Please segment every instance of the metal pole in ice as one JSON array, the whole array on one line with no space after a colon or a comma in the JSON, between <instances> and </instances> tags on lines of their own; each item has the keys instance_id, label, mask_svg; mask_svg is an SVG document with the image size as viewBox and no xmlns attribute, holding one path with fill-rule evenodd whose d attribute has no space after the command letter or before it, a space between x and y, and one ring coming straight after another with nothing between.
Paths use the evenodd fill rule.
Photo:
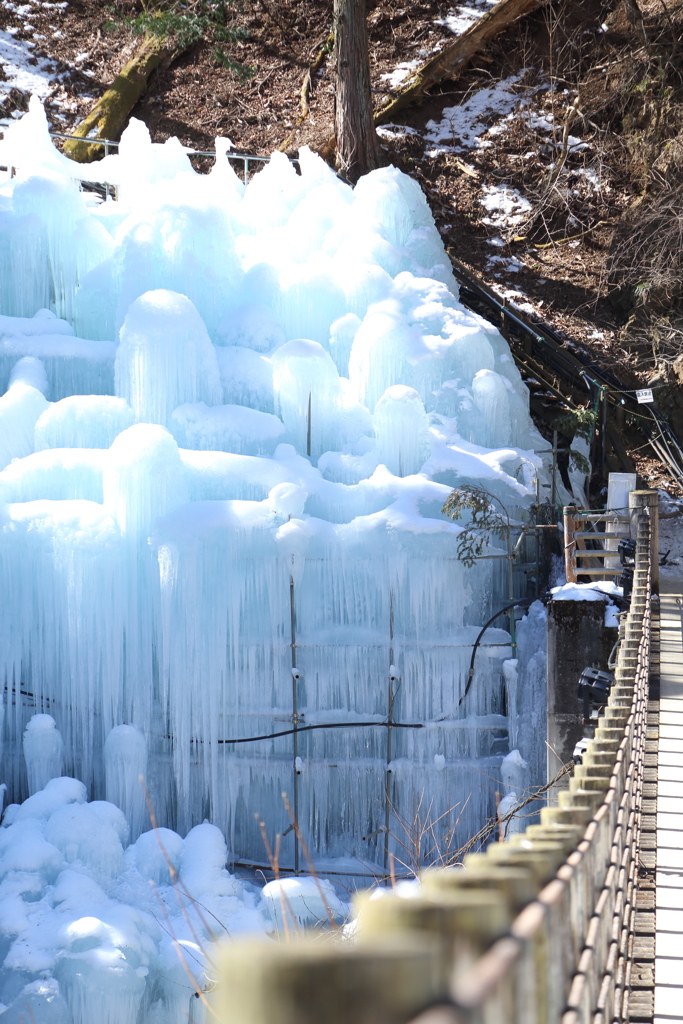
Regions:
<instances>
[{"instance_id":1,"label":"metal pole in ice","mask_svg":"<svg viewBox=\"0 0 683 1024\"><path fill-rule=\"evenodd\" d=\"M291 645L292 702L293 744L293 771L294 805L293 809L294 821L291 827L294 832L294 865L296 876L300 873L299 825L299 767L298 726L300 719L298 711L298 681L301 675L297 667L296 620L294 579L290 575L290 611Z\"/></svg>"},{"instance_id":2,"label":"metal pole in ice","mask_svg":"<svg viewBox=\"0 0 683 1024\"><path fill-rule=\"evenodd\" d=\"M311 455L312 429L312 392L309 392L307 422L307 454L309 458Z\"/></svg>"},{"instance_id":3,"label":"metal pole in ice","mask_svg":"<svg viewBox=\"0 0 683 1024\"><path fill-rule=\"evenodd\" d=\"M392 784L393 732L392 726L394 706L396 695L394 684L398 682L397 671L394 665L394 598L392 590L390 594L390 610L389 621L390 643L389 657L390 661L388 695L387 722L388 720L387 735L386 764L385 779L385 812L384 835L384 856L383 867L387 870L389 859L390 833L390 818L392 802L391 782Z\"/></svg>"}]
</instances>

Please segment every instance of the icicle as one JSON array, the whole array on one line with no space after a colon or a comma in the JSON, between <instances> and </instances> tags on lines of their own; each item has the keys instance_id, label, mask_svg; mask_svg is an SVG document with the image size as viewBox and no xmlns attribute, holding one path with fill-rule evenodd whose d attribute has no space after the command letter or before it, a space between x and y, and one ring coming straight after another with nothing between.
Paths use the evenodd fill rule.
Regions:
<instances>
[{"instance_id":1,"label":"icicle","mask_svg":"<svg viewBox=\"0 0 683 1024\"><path fill-rule=\"evenodd\" d=\"M216 355L203 322L192 302L184 296L171 291L161 289L144 294L129 307L121 332L115 367L117 395L126 399L132 408L137 421L153 422L168 425L174 408L185 403L205 402L209 405L220 404L222 393Z\"/></svg>"},{"instance_id":2,"label":"icicle","mask_svg":"<svg viewBox=\"0 0 683 1024\"><path fill-rule=\"evenodd\" d=\"M146 424L137 424L120 433L109 450L109 457L104 467L103 482L104 503L114 514L123 533L131 537L139 537L150 532L157 518L165 515L187 501L187 492L178 447L175 441L163 427Z\"/></svg>"},{"instance_id":3,"label":"icicle","mask_svg":"<svg viewBox=\"0 0 683 1024\"><path fill-rule=\"evenodd\" d=\"M376 450L378 461L383 464L394 474L402 477L417 473L428 455L430 450L429 431L429 422L419 395L414 389L399 385L395 385L387 390L375 406L374 421L377 444Z\"/></svg>"},{"instance_id":4,"label":"icicle","mask_svg":"<svg viewBox=\"0 0 683 1024\"><path fill-rule=\"evenodd\" d=\"M47 714L35 714L30 720L23 735L23 748L28 777L29 793L32 795L45 788L48 782L62 775L64 745L61 733L57 730L54 718Z\"/></svg>"},{"instance_id":5,"label":"icicle","mask_svg":"<svg viewBox=\"0 0 683 1024\"><path fill-rule=\"evenodd\" d=\"M104 746L105 778L106 782L106 799L122 810L130 827L131 842L135 842L140 834L150 826L149 815L145 795L148 755L147 742L143 733L133 725L120 725L113 728L107 736Z\"/></svg>"},{"instance_id":6,"label":"icicle","mask_svg":"<svg viewBox=\"0 0 683 1024\"><path fill-rule=\"evenodd\" d=\"M21 458L34 451L34 430L36 422L49 406L44 396L47 389L47 382L43 365L38 359L26 357L19 360L12 370L8 391L0 399L0 470L15 458Z\"/></svg>"}]
</instances>

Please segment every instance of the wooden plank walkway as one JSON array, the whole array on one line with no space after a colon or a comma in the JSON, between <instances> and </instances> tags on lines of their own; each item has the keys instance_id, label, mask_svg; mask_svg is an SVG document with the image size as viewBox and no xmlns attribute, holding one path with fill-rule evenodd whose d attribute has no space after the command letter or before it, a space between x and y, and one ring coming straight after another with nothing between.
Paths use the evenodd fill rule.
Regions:
<instances>
[{"instance_id":1,"label":"wooden plank walkway","mask_svg":"<svg viewBox=\"0 0 683 1024\"><path fill-rule=\"evenodd\" d=\"M662 580L660 603L660 701L658 757L656 885L655 979L654 1024L683 1020L683 592L679 582Z\"/></svg>"},{"instance_id":2,"label":"wooden plank walkway","mask_svg":"<svg viewBox=\"0 0 683 1024\"><path fill-rule=\"evenodd\" d=\"M632 924L626 971L626 985L628 992L627 1011L621 1019L632 1024L654 1024L654 987L657 829L657 777L659 734L660 645L659 640L659 604L653 601L650 646L650 667L647 730L643 770L642 795L639 819L639 860L635 891L632 900L635 913Z\"/></svg>"}]
</instances>

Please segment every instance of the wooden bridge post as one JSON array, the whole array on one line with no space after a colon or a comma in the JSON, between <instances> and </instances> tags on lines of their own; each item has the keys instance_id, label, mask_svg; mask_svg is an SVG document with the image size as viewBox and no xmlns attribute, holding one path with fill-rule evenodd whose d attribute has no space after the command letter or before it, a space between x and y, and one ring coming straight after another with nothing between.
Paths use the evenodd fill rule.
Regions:
<instances>
[{"instance_id":1,"label":"wooden bridge post","mask_svg":"<svg viewBox=\"0 0 683 1024\"><path fill-rule=\"evenodd\" d=\"M216 1024L330 1024L405 1024L427 1007L446 1001L448 993L442 970L443 951L440 943L428 934L374 936L371 942L347 943L300 935L288 944L269 940L243 940L224 945L221 959L221 980L212 998Z\"/></svg>"},{"instance_id":2,"label":"wooden bridge post","mask_svg":"<svg viewBox=\"0 0 683 1024\"><path fill-rule=\"evenodd\" d=\"M576 541L574 537L575 529L575 525L574 514L576 510L574 506L565 506L563 510L564 542L565 564L565 573L567 582L576 583L577 579L576 570L577 566L576 559Z\"/></svg>"},{"instance_id":3,"label":"wooden bridge post","mask_svg":"<svg viewBox=\"0 0 683 1024\"><path fill-rule=\"evenodd\" d=\"M658 523L659 495L657 490L647 489L649 490L634 490L629 493L629 512L632 524L640 509L645 508L649 509L650 525L650 549L651 591L655 594L659 594L659 534Z\"/></svg>"}]
</instances>

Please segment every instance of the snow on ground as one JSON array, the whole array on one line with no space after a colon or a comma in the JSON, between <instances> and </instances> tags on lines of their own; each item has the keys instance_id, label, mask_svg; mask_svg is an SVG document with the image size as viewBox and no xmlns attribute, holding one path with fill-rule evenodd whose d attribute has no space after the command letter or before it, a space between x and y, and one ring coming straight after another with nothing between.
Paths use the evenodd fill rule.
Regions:
<instances>
[{"instance_id":1,"label":"snow on ground","mask_svg":"<svg viewBox=\"0 0 683 1024\"><path fill-rule=\"evenodd\" d=\"M425 141L431 148L427 150L427 156L433 157L442 152L466 152L469 148L489 148L493 143L484 137L496 126L492 122L508 116L523 99L514 88L524 77L524 72L510 76L491 86L478 90L457 106L443 108L441 121L430 120L426 126Z\"/></svg>"},{"instance_id":2,"label":"snow on ground","mask_svg":"<svg viewBox=\"0 0 683 1024\"><path fill-rule=\"evenodd\" d=\"M433 159L443 153L470 154L476 166L469 165L476 176L482 174L475 154L501 144L509 135L517 138L521 131L529 148L509 157L513 160L527 161L542 159L550 172L560 143L567 98L560 92L552 92L547 82L533 80L533 68L527 68L500 81L474 91L456 106L443 108L441 119L428 121L422 134L425 144L425 155ZM501 232L488 243L499 248L506 245L505 237L532 211L532 203L509 183L497 181L489 183L481 179L481 190L478 200L483 208L480 223ZM591 167L567 167L567 194L592 195L603 188L598 171ZM506 258L501 254L488 257L486 268L491 276L500 280L523 269L524 264L515 258ZM533 304L528 297L518 289L503 291L497 288L502 297L512 300L523 312L538 313L542 302ZM569 155L591 150L590 143L569 135ZM465 17L476 9L479 17L487 7L478 4L462 8ZM386 136L399 134L398 128ZM575 248L580 242L568 243Z\"/></svg>"},{"instance_id":3,"label":"snow on ground","mask_svg":"<svg viewBox=\"0 0 683 1024\"><path fill-rule=\"evenodd\" d=\"M482 223L494 227L512 227L521 222L526 215L532 211L532 204L520 194L518 190L506 184L500 185L485 185L482 190L483 194L480 200L481 204L487 212L487 216L482 218Z\"/></svg>"},{"instance_id":4,"label":"snow on ground","mask_svg":"<svg viewBox=\"0 0 683 1024\"><path fill-rule=\"evenodd\" d=\"M444 26L455 35L460 35L475 23L495 5L496 0L476 0L468 4L460 4L451 9L446 15L435 20L435 24Z\"/></svg>"},{"instance_id":5,"label":"snow on ground","mask_svg":"<svg viewBox=\"0 0 683 1024\"><path fill-rule=\"evenodd\" d=\"M493 276L501 278L502 274L495 272L495 268L498 267L508 273L516 273L525 267L525 264L516 257L503 257L495 255L487 258L487 269L494 271Z\"/></svg>"},{"instance_id":6,"label":"snow on ground","mask_svg":"<svg viewBox=\"0 0 683 1024\"><path fill-rule=\"evenodd\" d=\"M507 304L521 311L531 315L537 313L543 304L543 300L536 302L532 302L528 296L522 291L518 289L506 288L495 285L495 290L499 297L505 300Z\"/></svg>"},{"instance_id":7,"label":"snow on ground","mask_svg":"<svg viewBox=\"0 0 683 1024\"><path fill-rule=\"evenodd\" d=\"M67 95L62 86L63 73L58 70L54 62L42 56L33 39L41 40L46 37L34 32L31 19L36 7L54 10L56 16L68 6L67 2L50 3L37 0L23 4L16 4L8 0L0 0L1 6L13 15L16 23L0 31L0 103L7 102L13 89L27 95L35 95L44 101L48 99L61 110L68 111L75 109L74 103ZM0 129L25 112L21 109L15 109L8 117L0 118ZM20 32L31 33L32 39L17 39ZM54 36L61 35L55 25Z\"/></svg>"},{"instance_id":8,"label":"snow on ground","mask_svg":"<svg viewBox=\"0 0 683 1024\"><path fill-rule=\"evenodd\" d=\"M603 184L597 172L594 168L576 168L570 173L578 178L580 183L587 189L597 192L602 190Z\"/></svg>"},{"instance_id":9,"label":"snow on ground","mask_svg":"<svg viewBox=\"0 0 683 1024\"><path fill-rule=\"evenodd\" d=\"M388 73L381 75L381 80L387 83L390 89L395 89L402 84L419 65L422 61L416 60L404 62L397 65L394 70Z\"/></svg>"},{"instance_id":10,"label":"snow on ground","mask_svg":"<svg viewBox=\"0 0 683 1024\"><path fill-rule=\"evenodd\" d=\"M377 128L377 133L386 138L397 138L404 137L408 135L419 135L420 133L416 129L403 125L396 125L389 123Z\"/></svg>"},{"instance_id":11,"label":"snow on ground","mask_svg":"<svg viewBox=\"0 0 683 1024\"><path fill-rule=\"evenodd\" d=\"M0 64L4 70L5 78L0 83L0 97L7 97L13 88L36 95L43 100L49 96L53 88L55 73L54 65L34 53L35 44L27 40L18 40L11 31L0 31ZM23 112L17 112L18 117Z\"/></svg>"},{"instance_id":12,"label":"snow on ground","mask_svg":"<svg viewBox=\"0 0 683 1024\"><path fill-rule=\"evenodd\" d=\"M515 307L521 311L530 315L537 313L543 304L542 300L537 303L532 302L525 293L511 289L498 289L499 295L504 299L508 300L508 305Z\"/></svg>"},{"instance_id":13,"label":"snow on ground","mask_svg":"<svg viewBox=\"0 0 683 1024\"><path fill-rule=\"evenodd\" d=\"M523 152L510 155L510 159L524 161L542 159L549 173L560 142L567 99L561 92L553 92L548 83L534 77L534 68L526 68L500 81L471 92L459 105L443 108L441 119L428 121L422 134L426 156L433 159L440 155L449 153L470 155L474 162L468 165L481 182L478 202L482 208L480 223L500 233L488 240L491 246L502 248L508 244L509 236L533 209L532 202L508 181L486 182L476 155L504 142L509 136L519 140L520 132L527 141ZM603 188L597 170L590 167L568 167L566 171L568 194L590 195ZM508 257L499 253L487 257L486 269L492 278L502 282L525 268L525 263L515 257ZM525 313L538 315L543 302L532 301L519 287L506 287L494 285L499 295ZM569 154L590 150L590 144L569 135ZM412 130L395 128L387 137ZM475 5L480 14L486 9L480 5ZM577 241L569 244L573 247L581 244Z\"/></svg>"}]
</instances>

